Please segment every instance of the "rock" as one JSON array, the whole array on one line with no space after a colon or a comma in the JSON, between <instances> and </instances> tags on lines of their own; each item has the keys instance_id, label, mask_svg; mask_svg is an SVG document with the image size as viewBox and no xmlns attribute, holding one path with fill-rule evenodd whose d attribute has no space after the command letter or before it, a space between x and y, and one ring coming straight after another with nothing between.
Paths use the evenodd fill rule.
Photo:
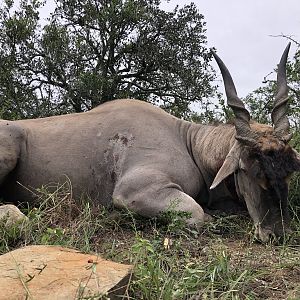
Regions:
<instances>
[{"instance_id":1,"label":"rock","mask_svg":"<svg viewBox=\"0 0 300 300\"><path fill-rule=\"evenodd\" d=\"M123 299L119 296L124 294L131 275L132 266L117 263L105 260L96 255L84 254L78 251L58 246L48 246L39 245L35 246L29 246L15 250L0 256L0 300L31 299L48 300L82 299L88 297L104 295L108 295L110 299Z\"/></svg>"},{"instance_id":2,"label":"rock","mask_svg":"<svg viewBox=\"0 0 300 300\"><path fill-rule=\"evenodd\" d=\"M1 205L0 208L0 222L4 222L5 227L9 227L20 224L23 221L28 219L16 206L8 204L9 205Z\"/></svg>"}]
</instances>

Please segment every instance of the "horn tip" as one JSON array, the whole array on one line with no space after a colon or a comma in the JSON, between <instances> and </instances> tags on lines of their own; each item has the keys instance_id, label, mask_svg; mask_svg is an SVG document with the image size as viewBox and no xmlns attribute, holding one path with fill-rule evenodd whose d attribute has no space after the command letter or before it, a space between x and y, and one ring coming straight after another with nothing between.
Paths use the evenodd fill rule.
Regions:
<instances>
[{"instance_id":1,"label":"horn tip","mask_svg":"<svg viewBox=\"0 0 300 300\"><path fill-rule=\"evenodd\" d=\"M290 50L291 42L292 41L288 42L288 43L285 49L285 52L288 52Z\"/></svg>"},{"instance_id":2,"label":"horn tip","mask_svg":"<svg viewBox=\"0 0 300 300\"><path fill-rule=\"evenodd\" d=\"M213 48L209 48L210 51L215 58L217 54L216 53L215 49Z\"/></svg>"}]
</instances>

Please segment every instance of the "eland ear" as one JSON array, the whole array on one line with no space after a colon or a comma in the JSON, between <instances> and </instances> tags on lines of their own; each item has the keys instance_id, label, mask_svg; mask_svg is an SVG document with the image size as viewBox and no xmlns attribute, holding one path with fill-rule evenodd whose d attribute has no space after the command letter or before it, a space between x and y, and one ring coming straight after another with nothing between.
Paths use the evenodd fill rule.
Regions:
<instances>
[{"instance_id":1,"label":"eland ear","mask_svg":"<svg viewBox=\"0 0 300 300\"><path fill-rule=\"evenodd\" d=\"M215 188L226 178L237 170L239 166L239 162L241 151L241 146L240 142L236 141L235 141L234 145L233 145L225 159L225 160L214 179L214 180L210 188L211 190Z\"/></svg>"}]
</instances>

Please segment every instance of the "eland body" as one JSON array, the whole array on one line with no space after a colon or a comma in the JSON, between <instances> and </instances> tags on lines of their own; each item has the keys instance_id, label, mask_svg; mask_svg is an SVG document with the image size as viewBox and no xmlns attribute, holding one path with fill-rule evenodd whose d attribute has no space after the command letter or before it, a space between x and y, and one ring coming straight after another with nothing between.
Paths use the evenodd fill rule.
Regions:
<instances>
[{"instance_id":1,"label":"eland body","mask_svg":"<svg viewBox=\"0 0 300 300\"><path fill-rule=\"evenodd\" d=\"M287 202L288 188L288 179L293 172L300 170L300 155L287 144L290 139L288 120L286 116L287 90L285 72L289 45L283 54L278 71L278 90L272 114L273 127L256 123L250 121L250 115L237 95L229 72L218 56L214 53L223 75L228 102L235 115L235 125L226 124L217 126L196 124L175 118L161 109L145 102L134 100L117 100L106 103L88 112L31 120L9 121L1 120L0 125L0 177L1 183L0 194L7 201L14 202L34 200L34 195L25 188L37 188L50 182L63 182L66 176L71 180L74 198L85 194L95 201L107 206L125 207L141 215L148 217L156 216L170 208L175 201L173 209L190 212L191 216L187 222L192 225L201 225L206 217L203 208L232 208L238 203L246 207L256 226L256 235L263 241L267 241L271 235L281 236L289 227Z\"/></svg>"}]
</instances>

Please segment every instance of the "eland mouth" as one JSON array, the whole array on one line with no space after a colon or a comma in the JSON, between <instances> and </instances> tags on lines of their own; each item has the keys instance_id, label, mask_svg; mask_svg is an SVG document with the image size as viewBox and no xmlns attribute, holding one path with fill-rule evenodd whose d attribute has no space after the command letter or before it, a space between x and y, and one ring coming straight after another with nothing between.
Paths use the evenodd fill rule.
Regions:
<instances>
[{"instance_id":1,"label":"eland mouth","mask_svg":"<svg viewBox=\"0 0 300 300\"><path fill-rule=\"evenodd\" d=\"M266 226L264 227L259 223L254 224L255 228L254 235L257 240L263 243L267 243L269 242L276 241L280 242L285 240L288 236L289 237L292 232L292 231L288 225L278 228L276 225L274 229L270 226Z\"/></svg>"}]
</instances>

